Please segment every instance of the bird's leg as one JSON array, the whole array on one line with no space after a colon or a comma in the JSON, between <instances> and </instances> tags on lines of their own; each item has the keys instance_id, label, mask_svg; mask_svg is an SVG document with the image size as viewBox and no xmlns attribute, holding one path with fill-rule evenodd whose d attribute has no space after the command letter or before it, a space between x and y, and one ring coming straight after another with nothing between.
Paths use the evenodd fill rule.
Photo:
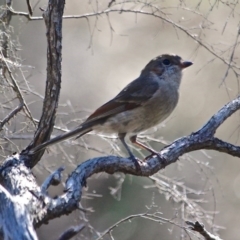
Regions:
<instances>
[{"instance_id":1,"label":"bird's leg","mask_svg":"<svg viewBox=\"0 0 240 240\"><path fill-rule=\"evenodd\" d=\"M138 141L137 140L137 135L132 136L130 137L130 141L134 144L142 148L143 149L144 149L150 152L152 154L147 157L148 158L149 158L154 155L158 155L158 152L151 148Z\"/></svg>"},{"instance_id":2,"label":"bird's leg","mask_svg":"<svg viewBox=\"0 0 240 240\"><path fill-rule=\"evenodd\" d=\"M151 148L138 141L137 140L137 135L132 136L130 137L130 141L134 144L135 144L143 149L144 149L150 152L151 154L144 159L147 160L153 156L156 155L161 162L161 163L165 165L166 164L166 160L161 156L160 155L158 152Z\"/></svg>"},{"instance_id":3,"label":"bird's leg","mask_svg":"<svg viewBox=\"0 0 240 240\"><path fill-rule=\"evenodd\" d=\"M138 162L138 159L134 156L129 147L126 143L125 140L126 133L119 133L118 136L123 145L127 151L130 157L130 158L133 162L137 170L140 170L140 166Z\"/></svg>"}]
</instances>

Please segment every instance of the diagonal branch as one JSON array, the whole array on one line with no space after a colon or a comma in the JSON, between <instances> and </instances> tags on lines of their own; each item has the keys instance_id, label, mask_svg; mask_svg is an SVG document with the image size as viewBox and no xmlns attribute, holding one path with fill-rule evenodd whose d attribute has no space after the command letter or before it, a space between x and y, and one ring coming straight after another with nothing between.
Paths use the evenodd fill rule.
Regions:
<instances>
[{"instance_id":1,"label":"diagonal branch","mask_svg":"<svg viewBox=\"0 0 240 240\"><path fill-rule=\"evenodd\" d=\"M228 118L240 108L240 96L235 99L231 101L221 108L217 113L213 115L209 121L198 131L204 132L201 134L204 134L213 136L215 133L218 127Z\"/></svg>"},{"instance_id":2,"label":"diagonal branch","mask_svg":"<svg viewBox=\"0 0 240 240\"><path fill-rule=\"evenodd\" d=\"M20 111L21 111L24 105L22 104L20 104L15 108L1 121L0 122L0 131L1 131L5 124L11 120L9 119L11 119Z\"/></svg>"}]
</instances>

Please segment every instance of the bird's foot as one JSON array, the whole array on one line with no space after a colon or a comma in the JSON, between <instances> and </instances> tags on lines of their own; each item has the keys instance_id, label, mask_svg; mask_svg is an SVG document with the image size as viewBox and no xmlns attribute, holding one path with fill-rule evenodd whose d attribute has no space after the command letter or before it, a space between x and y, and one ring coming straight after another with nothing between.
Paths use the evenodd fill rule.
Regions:
<instances>
[{"instance_id":1,"label":"bird's foot","mask_svg":"<svg viewBox=\"0 0 240 240\"><path fill-rule=\"evenodd\" d=\"M130 158L134 164L137 171L141 171L141 168L139 162L140 160L134 156L130 156Z\"/></svg>"},{"instance_id":2,"label":"bird's foot","mask_svg":"<svg viewBox=\"0 0 240 240\"><path fill-rule=\"evenodd\" d=\"M157 157L163 166L165 169L165 167L167 164L167 159L164 158L160 153L156 152L152 152L151 154L144 159L146 161L153 157L153 156L157 156Z\"/></svg>"}]
</instances>

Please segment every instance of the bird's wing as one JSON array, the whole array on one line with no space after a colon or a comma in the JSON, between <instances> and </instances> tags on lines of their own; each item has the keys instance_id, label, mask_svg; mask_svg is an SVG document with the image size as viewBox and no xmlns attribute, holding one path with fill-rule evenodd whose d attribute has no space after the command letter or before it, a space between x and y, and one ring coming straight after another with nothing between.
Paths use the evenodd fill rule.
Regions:
<instances>
[{"instance_id":1,"label":"bird's wing","mask_svg":"<svg viewBox=\"0 0 240 240\"><path fill-rule=\"evenodd\" d=\"M129 84L114 98L100 107L93 113L89 116L85 123L88 123L97 120L103 120L103 121L107 118L111 116L124 111L133 109L138 107L145 103L147 100L151 98L158 89L158 83L153 81L153 80L148 78L142 79L142 77L140 77L135 80Z\"/></svg>"}]
</instances>

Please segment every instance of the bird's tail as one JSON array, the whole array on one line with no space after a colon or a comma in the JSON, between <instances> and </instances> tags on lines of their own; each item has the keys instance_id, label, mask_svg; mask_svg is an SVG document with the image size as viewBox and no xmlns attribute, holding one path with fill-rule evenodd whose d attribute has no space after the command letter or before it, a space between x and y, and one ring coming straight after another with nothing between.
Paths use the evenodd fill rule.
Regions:
<instances>
[{"instance_id":1,"label":"bird's tail","mask_svg":"<svg viewBox=\"0 0 240 240\"><path fill-rule=\"evenodd\" d=\"M42 150L45 149L45 148L57 143L63 141L67 139L75 136L78 135L77 138L82 136L83 135L91 131L93 131L92 130L91 126L84 125L80 125L79 127L75 129L63 134L49 140L37 146L30 151L31 154L33 154Z\"/></svg>"}]
</instances>

